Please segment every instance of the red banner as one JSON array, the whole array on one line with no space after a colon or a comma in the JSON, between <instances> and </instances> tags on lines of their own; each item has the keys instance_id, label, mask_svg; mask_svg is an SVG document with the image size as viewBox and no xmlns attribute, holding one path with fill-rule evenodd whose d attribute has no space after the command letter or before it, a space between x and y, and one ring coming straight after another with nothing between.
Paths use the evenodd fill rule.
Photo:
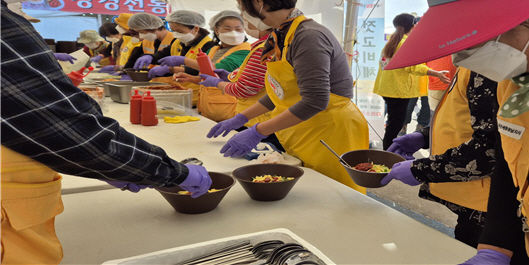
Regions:
<instances>
[{"instance_id":1,"label":"red banner","mask_svg":"<svg viewBox=\"0 0 529 265\"><path fill-rule=\"evenodd\" d=\"M159 0L43 0L42 2L29 1L23 2L23 8L28 9L50 10L83 13L90 13L114 15L118 15L122 13L150 13L159 16L166 17L167 8L167 4Z\"/></svg>"}]
</instances>

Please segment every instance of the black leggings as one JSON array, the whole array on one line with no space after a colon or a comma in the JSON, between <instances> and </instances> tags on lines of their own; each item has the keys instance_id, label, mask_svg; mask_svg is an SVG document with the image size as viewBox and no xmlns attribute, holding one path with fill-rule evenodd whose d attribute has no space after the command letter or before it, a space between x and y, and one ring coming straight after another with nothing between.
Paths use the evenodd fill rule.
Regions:
<instances>
[{"instance_id":1,"label":"black leggings","mask_svg":"<svg viewBox=\"0 0 529 265\"><path fill-rule=\"evenodd\" d=\"M387 150L392 143L393 139L396 138L399 132L404 125L406 117L408 105L410 99L406 98L393 98L383 97L387 107L387 119L385 132L383 140L383 149Z\"/></svg>"}]
</instances>

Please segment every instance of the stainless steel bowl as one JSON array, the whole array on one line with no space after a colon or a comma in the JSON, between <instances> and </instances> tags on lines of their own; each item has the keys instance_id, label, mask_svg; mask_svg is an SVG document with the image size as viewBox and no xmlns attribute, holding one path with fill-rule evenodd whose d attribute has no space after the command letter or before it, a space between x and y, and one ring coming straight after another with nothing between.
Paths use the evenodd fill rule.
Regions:
<instances>
[{"instance_id":1,"label":"stainless steel bowl","mask_svg":"<svg viewBox=\"0 0 529 265\"><path fill-rule=\"evenodd\" d=\"M113 81L111 82L105 82L104 85L105 88L109 87L108 88L109 93L112 100L119 103L128 104L130 100L131 91L132 87L138 86L155 85L166 85L166 83L143 82L125 81Z\"/></svg>"}]
</instances>

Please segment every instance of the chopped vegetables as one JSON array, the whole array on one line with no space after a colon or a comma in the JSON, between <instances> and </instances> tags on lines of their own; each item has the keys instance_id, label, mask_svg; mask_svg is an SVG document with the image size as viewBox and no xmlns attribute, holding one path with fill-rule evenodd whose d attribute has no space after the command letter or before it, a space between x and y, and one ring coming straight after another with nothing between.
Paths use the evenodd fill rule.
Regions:
<instances>
[{"instance_id":1,"label":"chopped vegetables","mask_svg":"<svg viewBox=\"0 0 529 265\"><path fill-rule=\"evenodd\" d=\"M375 164L371 162L372 163L362 163L358 164L353 168L360 171L363 171L377 173L388 173L392 170L391 169L384 165Z\"/></svg>"},{"instance_id":2,"label":"chopped vegetables","mask_svg":"<svg viewBox=\"0 0 529 265\"><path fill-rule=\"evenodd\" d=\"M191 195L191 192L187 191L179 191L178 194L181 195ZM220 189L210 189L209 188L208 193L211 193L216 192L222 190Z\"/></svg>"},{"instance_id":3,"label":"chopped vegetables","mask_svg":"<svg viewBox=\"0 0 529 265\"><path fill-rule=\"evenodd\" d=\"M265 175L261 176L257 176L253 178L252 177L252 182L257 183L273 183L289 181L294 179L295 178L291 177L273 176L271 175Z\"/></svg>"}]
</instances>

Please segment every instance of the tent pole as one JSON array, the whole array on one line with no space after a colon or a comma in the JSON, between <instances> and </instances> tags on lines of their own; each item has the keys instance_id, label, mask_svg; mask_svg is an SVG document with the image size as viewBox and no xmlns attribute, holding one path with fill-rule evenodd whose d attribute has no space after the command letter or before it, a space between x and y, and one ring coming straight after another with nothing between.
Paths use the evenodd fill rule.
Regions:
<instances>
[{"instance_id":1,"label":"tent pole","mask_svg":"<svg viewBox=\"0 0 529 265\"><path fill-rule=\"evenodd\" d=\"M346 19L344 34L344 50L348 56L348 62L351 67L352 64L353 55L354 49L354 44L356 37L357 26L358 16L358 10L361 3L354 0L346 0L347 4L346 15L345 21Z\"/></svg>"}]
</instances>

